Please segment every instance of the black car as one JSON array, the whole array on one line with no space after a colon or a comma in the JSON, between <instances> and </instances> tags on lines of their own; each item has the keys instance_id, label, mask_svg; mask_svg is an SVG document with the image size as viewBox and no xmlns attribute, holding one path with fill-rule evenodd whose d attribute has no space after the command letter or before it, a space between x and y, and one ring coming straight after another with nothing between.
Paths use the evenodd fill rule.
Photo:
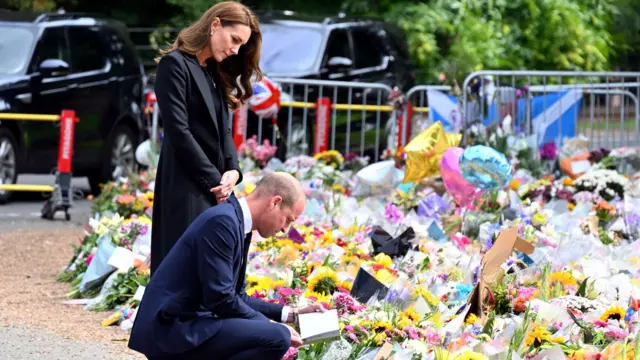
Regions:
<instances>
[{"instance_id":1,"label":"black car","mask_svg":"<svg viewBox=\"0 0 640 360\"><path fill-rule=\"evenodd\" d=\"M74 176L87 176L94 194L99 191L99 185L135 169L135 148L145 136L142 125L143 99L145 74L141 63L123 25L119 22L78 14L40 14L0 11L0 112L46 114L60 114L63 109L74 110L80 120L75 129L73 162L72 169ZM59 136L59 122L17 121L1 120L0 125L0 183L15 183L18 174L25 173L47 174L56 168ZM0 201L6 201L11 193L0 191Z\"/></svg>"},{"instance_id":2,"label":"black car","mask_svg":"<svg viewBox=\"0 0 640 360\"><path fill-rule=\"evenodd\" d=\"M324 80L351 82L378 83L406 91L415 85L414 66L410 57L404 33L399 28L377 19L340 16L328 17L299 16L287 11L281 12L258 12L263 41L261 60L261 68L267 77ZM335 149L342 151L360 151L364 146L366 154L374 157L374 137L379 130L379 152L386 147L385 125L391 113L382 113L383 118L379 119L374 111L369 110L363 115L361 110L353 110L351 114L351 124L346 124L346 111L338 111L335 129ZM288 83L282 83L283 98L314 103L322 90L322 96L341 104L350 104L386 105L388 92L381 94L382 99L378 99L378 92L365 89L353 89L350 94L347 88L338 88L336 95L332 86L310 86L298 85L292 88ZM299 148L293 153L304 152L310 153L313 149L315 109L291 109L282 107L278 116L278 125L285 141L291 133L291 146ZM247 136L258 134L258 117L249 110ZM270 119L263 119L261 134L263 138L272 138L273 131ZM361 128L366 125L365 145L361 140ZM307 147L300 152L300 145L306 141ZM279 151L280 158L284 158L285 151ZM350 136L348 150L346 136ZM288 129L290 116L292 129Z\"/></svg>"}]
</instances>

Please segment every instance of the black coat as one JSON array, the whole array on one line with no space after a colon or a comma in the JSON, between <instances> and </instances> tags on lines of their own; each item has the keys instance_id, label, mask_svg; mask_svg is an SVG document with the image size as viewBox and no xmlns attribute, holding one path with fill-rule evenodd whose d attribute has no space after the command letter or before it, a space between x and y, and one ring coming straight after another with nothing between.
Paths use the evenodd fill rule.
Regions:
<instances>
[{"instance_id":1,"label":"black coat","mask_svg":"<svg viewBox=\"0 0 640 360\"><path fill-rule=\"evenodd\" d=\"M197 216L216 204L216 199L210 189L219 185L223 173L233 169L240 171L235 147L232 137L230 114L219 87L213 87L204 70L194 56L177 50L162 57L157 70L155 88L158 104L163 121L164 137L159 159L154 195L151 253L151 273L153 274L179 238ZM211 73L213 80L217 79L216 73ZM213 64L207 67L215 72ZM241 174L238 183L243 179Z\"/></svg>"}]
</instances>

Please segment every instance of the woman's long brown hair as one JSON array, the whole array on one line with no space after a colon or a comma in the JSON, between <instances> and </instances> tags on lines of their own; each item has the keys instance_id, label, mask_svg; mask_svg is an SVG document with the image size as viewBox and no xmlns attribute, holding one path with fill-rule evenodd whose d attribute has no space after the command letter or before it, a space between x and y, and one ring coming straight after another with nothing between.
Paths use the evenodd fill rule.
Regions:
<instances>
[{"instance_id":1,"label":"woman's long brown hair","mask_svg":"<svg viewBox=\"0 0 640 360\"><path fill-rule=\"evenodd\" d=\"M233 1L227 1L216 4L206 11L198 20L179 32L174 42L166 49L160 51L162 56L178 49L190 54L194 55L209 45L211 26L215 18L219 18L222 26L232 26L236 24L247 25L251 30L251 35L247 43L240 47L238 54L227 58L217 65L217 70L220 76L227 104L231 110L237 109L240 105L245 103L253 94L253 89L251 83L252 76L255 76L255 81L259 81L263 78L259 65L259 61L262 43L262 37L257 19L254 13L244 5Z\"/></svg>"}]
</instances>

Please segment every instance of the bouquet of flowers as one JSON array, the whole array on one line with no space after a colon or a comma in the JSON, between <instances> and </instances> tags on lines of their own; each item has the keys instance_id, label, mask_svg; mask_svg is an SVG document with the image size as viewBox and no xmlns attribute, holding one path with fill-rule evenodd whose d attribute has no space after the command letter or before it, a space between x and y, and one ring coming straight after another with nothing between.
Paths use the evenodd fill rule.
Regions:
<instances>
[{"instance_id":1,"label":"bouquet of flowers","mask_svg":"<svg viewBox=\"0 0 640 360\"><path fill-rule=\"evenodd\" d=\"M248 159L252 160L257 167L261 169L265 167L269 161L274 157L277 151L277 146L271 145L269 139L264 139L262 145L258 145L257 136L254 136L248 139L242 144L240 146L238 150L240 156Z\"/></svg>"},{"instance_id":2,"label":"bouquet of flowers","mask_svg":"<svg viewBox=\"0 0 640 360\"><path fill-rule=\"evenodd\" d=\"M577 191L580 192L585 191L597 194L605 200L610 201L617 197L623 200L625 192L629 187L630 183L628 179L614 170L602 169L588 172L579 177L574 183Z\"/></svg>"}]
</instances>

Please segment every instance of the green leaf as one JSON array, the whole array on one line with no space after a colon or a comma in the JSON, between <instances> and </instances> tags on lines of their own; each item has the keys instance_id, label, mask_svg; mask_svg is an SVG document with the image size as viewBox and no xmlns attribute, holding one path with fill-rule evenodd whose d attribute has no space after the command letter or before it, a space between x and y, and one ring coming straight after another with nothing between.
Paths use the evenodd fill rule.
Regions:
<instances>
[{"instance_id":1,"label":"green leaf","mask_svg":"<svg viewBox=\"0 0 640 360\"><path fill-rule=\"evenodd\" d=\"M575 296L586 297L586 291L589 277L587 277L581 282L578 289Z\"/></svg>"}]
</instances>

